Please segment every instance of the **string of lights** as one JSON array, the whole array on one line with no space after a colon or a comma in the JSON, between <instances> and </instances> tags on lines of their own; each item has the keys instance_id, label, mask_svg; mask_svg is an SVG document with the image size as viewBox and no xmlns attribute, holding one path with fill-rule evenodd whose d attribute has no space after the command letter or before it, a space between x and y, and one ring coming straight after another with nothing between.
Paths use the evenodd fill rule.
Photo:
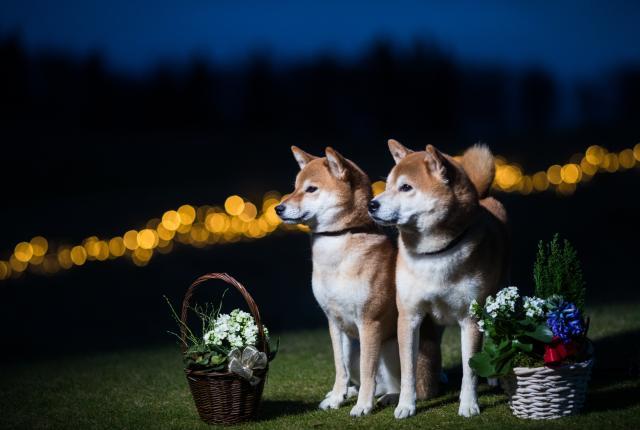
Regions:
<instances>
[{"instance_id":1,"label":"string of lights","mask_svg":"<svg viewBox=\"0 0 640 430\"><path fill-rule=\"evenodd\" d=\"M211 245L263 238L278 230L289 231L309 231L304 225L293 226L282 224L274 209L281 199L280 193L271 190L265 194L259 206L236 195L229 196L222 207L204 205L199 207L186 204L175 210L168 210L161 217L149 220L141 230L127 230L123 235L102 239L92 236L73 246L63 244L53 248L45 237L37 236L28 241L18 243L7 260L0 260L0 280L21 276L26 271L43 274L53 274L85 264L89 261L103 261L127 257L137 266L146 266L155 254L168 254L173 250L175 242L200 248ZM578 183L590 181L596 174L603 172L612 173L640 166L640 143L619 152L611 152L598 145L590 146L584 153L574 154L565 165L550 165L547 170L529 174L523 173L522 167L500 156L496 157L496 172L493 189L504 192L517 192L523 195L550 190L554 190L561 195L572 195ZM383 180L372 183L373 195L383 192L386 184Z\"/></svg>"}]
</instances>

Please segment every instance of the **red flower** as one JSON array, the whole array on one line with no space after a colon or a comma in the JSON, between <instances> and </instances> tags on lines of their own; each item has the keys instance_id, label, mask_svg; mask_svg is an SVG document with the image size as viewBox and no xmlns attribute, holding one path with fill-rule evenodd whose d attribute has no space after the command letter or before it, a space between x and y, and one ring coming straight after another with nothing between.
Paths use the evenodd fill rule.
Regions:
<instances>
[{"instance_id":1,"label":"red flower","mask_svg":"<svg viewBox=\"0 0 640 430\"><path fill-rule=\"evenodd\" d=\"M573 340L572 340L565 344L560 337L554 336L550 344L545 344L544 362L547 364L558 364L566 358L576 354L579 350L578 344Z\"/></svg>"}]
</instances>

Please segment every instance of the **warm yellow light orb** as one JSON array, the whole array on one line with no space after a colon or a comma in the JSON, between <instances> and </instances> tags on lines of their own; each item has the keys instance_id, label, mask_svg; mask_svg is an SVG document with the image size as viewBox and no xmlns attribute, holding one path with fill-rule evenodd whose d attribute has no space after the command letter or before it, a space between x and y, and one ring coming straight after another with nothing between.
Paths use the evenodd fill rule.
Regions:
<instances>
[{"instance_id":1,"label":"warm yellow light orb","mask_svg":"<svg viewBox=\"0 0 640 430\"><path fill-rule=\"evenodd\" d=\"M223 213L209 213L205 221L205 225L208 230L213 233L220 233L225 231L228 227L230 223L227 215Z\"/></svg>"},{"instance_id":2,"label":"warm yellow light orb","mask_svg":"<svg viewBox=\"0 0 640 430\"><path fill-rule=\"evenodd\" d=\"M576 189L576 185L572 183L561 182L557 187L557 191L561 194L566 196L570 195L574 193Z\"/></svg>"},{"instance_id":3,"label":"warm yellow light orb","mask_svg":"<svg viewBox=\"0 0 640 430\"><path fill-rule=\"evenodd\" d=\"M74 246L71 250L70 255L71 261L76 265L80 266L86 263L87 255L85 248L82 246Z\"/></svg>"},{"instance_id":4,"label":"warm yellow light orb","mask_svg":"<svg viewBox=\"0 0 640 430\"><path fill-rule=\"evenodd\" d=\"M181 218L178 212L173 210L171 210L164 213L161 224L166 230L173 231L177 230L181 224Z\"/></svg>"},{"instance_id":5,"label":"warm yellow light orb","mask_svg":"<svg viewBox=\"0 0 640 430\"><path fill-rule=\"evenodd\" d=\"M16 258L15 254L14 254L10 256L9 263L10 266L12 271L15 272L20 273L26 270L28 266L28 263L26 262L21 261Z\"/></svg>"},{"instance_id":6,"label":"warm yellow light orb","mask_svg":"<svg viewBox=\"0 0 640 430\"><path fill-rule=\"evenodd\" d=\"M30 242L32 246L34 256L40 257L45 255L48 249L48 243L47 239L41 236L37 236L32 238Z\"/></svg>"},{"instance_id":7,"label":"warm yellow light orb","mask_svg":"<svg viewBox=\"0 0 640 430\"><path fill-rule=\"evenodd\" d=\"M595 175L597 172L598 168L597 166L592 164L588 161L586 157L585 157L581 160L580 164L581 170L582 170L584 174L591 176Z\"/></svg>"},{"instance_id":8,"label":"warm yellow light orb","mask_svg":"<svg viewBox=\"0 0 640 430\"><path fill-rule=\"evenodd\" d=\"M124 234L123 239L125 247L130 250L134 250L138 248L138 232L135 230L129 230Z\"/></svg>"},{"instance_id":9,"label":"warm yellow light orb","mask_svg":"<svg viewBox=\"0 0 640 430\"><path fill-rule=\"evenodd\" d=\"M639 161L640 163L640 143L639 143L635 145L633 149L634 157L638 163Z\"/></svg>"},{"instance_id":10,"label":"warm yellow light orb","mask_svg":"<svg viewBox=\"0 0 640 430\"><path fill-rule=\"evenodd\" d=\"M165 228L163 224L162 223L157 226L156 230L158 235L160 239L164 241L168 241L172 240L175 235L175 231Z\"/></svg>"},{"instance_id":11,"label":"warm yellow light orb","mask_svg":"<svg viewBox=\"0 0 640 430\"><path fill-rule=\"evenodd\" d=\"M590 164L597 166L603 162L606 151L601 147L597 145L592 145L586 150L585 157Z\"/></svg>"},{"instance_id":12,"label":"warm yellow light orb","mask_svg":"<svg viewBox=\"0 0 640 430\"><path fill-rule=\"evenodd\" d=\"M560 184L562 181L561 173L562 167L559 165L551 165L547 170L547 178L550 183L556 185Z\"/></svg>"},{"instance_id":13,"label":"warm yellow light orb","mask_svg":"<svg viewBox=\"0 0 640 430\"><path fill-rule=\"evenodd\" d=\"M229 215L233 215L235 216L240 214L243 212L245 204L243 199L236 195L232 195L226 199L224 206L226 211Z\"/></svg>"},{"instance_id":14,"label":"warm yellow light orb","mask_svg":"<svg viewBox=\"0 0 640 430\"><path fill-rule=\"evenodd\" d=\"M549 183L546 172L538 172L533 175L532 179L532 183L533 187L536 191L541 192L547 190L549 186Z\"/></svg>"},{"instance_id":15,"label":"warm yellow light orb","mask_svg":"<svg viewBox=\"0 0 640 430\"><path fill-rule=\"evenodd\" d=\"M144 229L137 233L137 242L139 247L143 249L152 249L157 246L159 238L155 230L149 229Z\"/></svg>"},{"instance_id":16,"label":"warm yellow light orb","mask_svg":"<svg viewBox=\"0 0 640 430\"><path fill-rule=\"evenodd\" d=\"M282 223L282 221L278 216L275 211L275 206L277 206L276 204L272 204L267 210L264 215L265 220L272 226L276 226Z\"/></svg>"},{"instance_id":17,"label":"warm yellow light orb","mask_svg":"<svg viewBox=\"0 0 640 430\"><path fill-rule=\"evenodd\" d=\"M580 167L576 164L570 163L562 166L561 171L561 177L562 181L570 184L574 184L580 181L582 174Z\"/></svg>"},{"instance_id":18,"label":"warm yellow light orb","mask_svg":"<svg viewBox=\"0 0 640 430\"><path fill-rule=\"evenodd\" d=\"M247 201L244 205L243 212L238 215L241 220L245 222L249 222L256 218L257 213L257 209L256 206L252 203Z\"/></svg>"},{"instance_id":19,"label":"warm yellow light orb","mask_svg":"<svg viewBox=\"0 0 640 430\"><path fill-rule=\"evenodd\" d=\"M180 216L180 222L184 225L188 225L192 224L195 220L196 215L196 211L193 206L186 204L188 205L181 205L177 212Z\"/></svg>"},{"instance_id":20,"label":"warm yellow light orb","mask_svg":"<svg viewBox=\"0 0 640 430\"><path fill-rule=\"evenodd\" d=\"M96 257L99 261L103 261L109 258L110 250L109 251L109 246L107 242L103 240L101 240L96 243L96 246L97 250Z\"/></svg>"},{"instance_id":21,"label":"warm yellow light orb","mask_svg":"<svg viewBox=\"0 0 640 430\"><path fill-rule=\"evenodd\" d=\"M63 248L65 249L59 249L57 253L57 258L59 263L62 268L67 269L71 268L73 266L73 262L71 259L71 254L69 249L67 248Z\"/></svg>"},{"instance_id":22,"label":"warm yellow light orb","mask_svg":"<svg viewBox=\"0 0 640 430\"><path fill-rule=\"evenodd\" d=\"M8 278L9 277L11 273L11 269L9 264L8 263L4 261L0 261L0 280L4 280Z\"/></svg>"},{"instance_id":23,"label":"warm yellow light orb","mask_svg":"<svg viewBox=\"0 0 640 430\"><path fill-rule=\"evenodd\" d=\"M114 257L118 257L122 256L125 252L126 248L124 242L124 240L120 237L118 236L111 239L110 240L108 245L109 251L110 254Z\"/></svg>"},{"instance_id":24,"label":"warm yellow light orb","mask_svg":"<svg viewBox=\"0 0 640 430\"><path fill-rule=\"evenodd\" d=\"M625 169L629 169L635 166L636 160L635 161L633 150L629 149L625 149L618 154L618 160L621 167Z\"/></svg>"},{"instance_id":25,"label":"warm yellow light orb","mask_svg":"<svg viewBox=\"0 0 640 430\"><path fill-rule=\"evenodd\" d=\"M380 194L386 190L386 182L384 181L376 181L371 185L372 191L374 197Z\"/></svg>"},{"instance_id":26,"label":"warm yellow light orb","mask_svg":"<svg viewBox=\"0 0 640 430\"><path fill-rule=\"evenodd\" d=\"M263 199L262 209L262 213L266 212L271 205L275 205L279 204L280 200L279 198L271 197Z\"/></svg>"},{"instance_id":27,"label":"warm yellow light orb","mask_svg":"<svg viewBox=\"0 0 640 430\"><path fill-rule=\"evenodd\" d=\"M21 262L26 263L33 257L34 251L32 245L28 242L21 242L16 245L14 250L14 254L16 259Z\"/></svg>"},{"instance_id":28,"label":"warm yellow light orb","mask_svg":"<svg viewBox=\"0 0 640 430\"><path fill-rule=\"evenodd\" d=\"M609 173L613 173L617 171L619 168L619 163L617 155L612 153L609 153L605 155L605 160L604 158L603 166Z\"/></svg>"}]
</instances>

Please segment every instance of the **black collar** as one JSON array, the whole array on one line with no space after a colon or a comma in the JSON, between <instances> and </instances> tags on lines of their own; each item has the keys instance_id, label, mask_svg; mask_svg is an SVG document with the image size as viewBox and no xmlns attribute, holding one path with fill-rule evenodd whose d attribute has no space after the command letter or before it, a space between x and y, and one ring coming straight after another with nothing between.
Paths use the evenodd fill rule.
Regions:
<instances>
[{"instance_id":1,"label":"black collar","mask_svg":"<svg viewBox=\"0 0 640 430\"><path fill-rule=\"evenodd\" d=\"M380 228L375 225L369 225L367 226L363 226L349 227L344 229L333 231L327 231L311 232L312 236L338 236L343 235L348 233L355 234L359 233L380 234L385 234Z\"/></svg>"},{"instance_id":2,"label":"black collar","mask_svg":"<svg viewBox=\"0 0 640 430\"><path fill-rule=\"evenodd\" d=\"M445 252L451 249L457 245L459 243L460 243L470 229L470 227L469 227L451 241L445 246L439 250L419 253L419 255L426 255L431 256L440 254Z\"/></svg>"}]
</instances>

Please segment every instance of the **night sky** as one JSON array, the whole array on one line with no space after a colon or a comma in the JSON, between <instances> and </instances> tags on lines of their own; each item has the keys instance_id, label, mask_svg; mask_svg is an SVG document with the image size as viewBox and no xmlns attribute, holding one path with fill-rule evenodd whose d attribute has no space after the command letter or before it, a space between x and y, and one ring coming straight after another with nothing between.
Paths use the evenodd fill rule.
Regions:
<instances>
[{"instance_id":1,"label":"night sky","mask_svg":"<svg viewBox=\"0 0 640 430\"><path fill-rule=\"evenodd\" d=\"M418 38L431 41L463 61L500 64L517 68L535 65L543 67L561 80L594 79L616 66L640 62L640 2L618 1L572 1L550 2L528 1L509 2L505 1L400 1L392 2L370 1L295 1L201 1L135 0L88 1L80 0L11 0L0 3L0 35L17 32L31 53L47 50L84 55L96 51L103 52L112 68L127 72L143 72L160 61L171 62L186 61L196 55L221 64L231 64L244 60L257 51L269 53L282 62L307 58L322 52L330 52L349 59L370 45L372 39L387 38L401 48Z\"/></svg>"}]
</instances>

